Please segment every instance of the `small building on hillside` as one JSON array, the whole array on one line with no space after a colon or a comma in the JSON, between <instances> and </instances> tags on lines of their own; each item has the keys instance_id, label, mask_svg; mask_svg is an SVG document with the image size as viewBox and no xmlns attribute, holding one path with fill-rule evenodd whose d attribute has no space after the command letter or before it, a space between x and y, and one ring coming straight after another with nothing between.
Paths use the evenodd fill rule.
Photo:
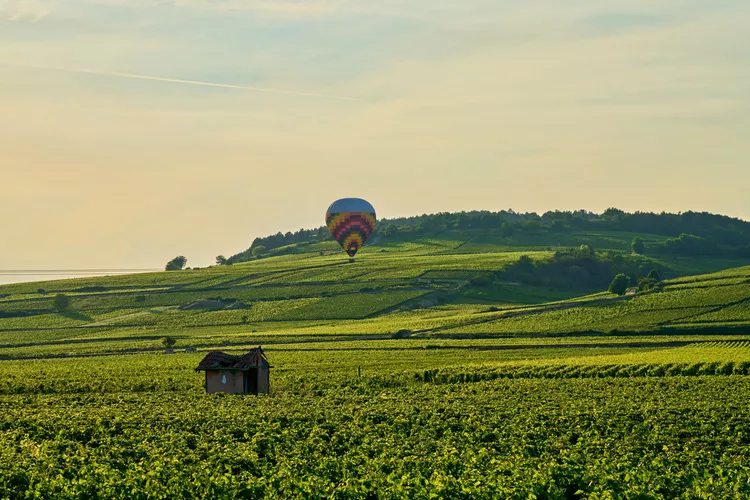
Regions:
<instances>
[{"instance_id":1,"label":"small building on hillside","mask_svg":"<svg viewBox=\"0 0 750 500\"><path fill-rule=\"evenodd\" d=\"M254 394L268 394L270 390L270 365L261 347L260 346L243 355L235 356L218 351L212 351L207 354L195 370L205 372L205 386L207 393Z\"/></svg>"}]
</instances>

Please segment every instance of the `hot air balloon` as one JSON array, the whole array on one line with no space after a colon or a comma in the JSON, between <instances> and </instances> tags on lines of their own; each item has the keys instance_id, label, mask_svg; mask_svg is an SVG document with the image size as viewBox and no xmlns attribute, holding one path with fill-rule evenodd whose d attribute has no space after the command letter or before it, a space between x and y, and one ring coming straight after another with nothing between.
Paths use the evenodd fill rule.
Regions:
<instances>
[{"instance_id":1,"label":"hot air balloon","mask_svg":"<svg viewBox=\"0 0 750 500\"><path fill-rule=\"evenodd\" d=\"M376 222L376 215L375 210L369 202L358 198L345 198L334 202L329 208L326 214L326 224L333 237L343 248L353 261L355 255L369 238L374 230Z\"/></svg>"}]
</instances>

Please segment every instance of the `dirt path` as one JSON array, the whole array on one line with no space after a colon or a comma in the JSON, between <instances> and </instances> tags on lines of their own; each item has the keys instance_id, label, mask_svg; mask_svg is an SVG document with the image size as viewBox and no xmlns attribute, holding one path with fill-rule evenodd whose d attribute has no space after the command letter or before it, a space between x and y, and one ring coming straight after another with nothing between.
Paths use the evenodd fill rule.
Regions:
<instances>
[{"instance_id":1,"label":"dirt path","mask_svg":"<svg viewBox=\"0 0 750 500\"><path fill-rule=\"evenodd\" d=\"M263 349L269 352L320 352L341 350L342 351L409 351L442 350L495 351L512 351L517 350L607 348L608 349L648 349L675 348L698 343L715 342L710 340L692 341L635 342L619 343L577 343L555 344L522 344L500 345L445 345L409 346L357 347L333 348L315 347L282 347L289 344L300 344L300 341L292 341L266 342ZM75 359L157 353L164 352L163 347L155 347L96 353L58 354L37 354L24 356L14 355L0 355L0 361L10 361L40 359ZM249 344L206 346L199 348L196 352L203 353L218 349L236 349L250 345ZM322 341L331 344L353 341L348 340L340 340ZM392 340L391 336L371 340ZM174 355L186 354L179 351Z\"/></svg>"},{"instance_id":2,"label":"dirt path","mask_svg":"<svg viewBox=\"0 0 750 500\"><path fill-rule=\"evenodd\" d=\"M136 312L106 319L87 324L86 327L91 327L108 326L111 324L120 322L124 319L128 319L153 314L153 310L159 313L172 309L177 309L177 306L164 306L162 307L154 307Z\"/></svg>"}]
</instances>

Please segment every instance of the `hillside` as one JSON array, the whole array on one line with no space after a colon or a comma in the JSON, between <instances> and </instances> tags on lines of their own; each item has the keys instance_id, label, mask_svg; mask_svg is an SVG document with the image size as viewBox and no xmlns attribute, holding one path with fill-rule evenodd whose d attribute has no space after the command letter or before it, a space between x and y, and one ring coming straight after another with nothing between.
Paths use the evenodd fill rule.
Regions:
<instances>
[{"instance_id":1,"label":"hillside","mask_svg":"<svg viewBox=\"0 0 750 500\"><path fill-rule=\"evenodd\" d=\"M658 258L631 254L627 249L633 233L609 232L569 232L566 241L584 245L574 248L539 246L541 236L513 240L518 246L505 245L489 236L464 239L468 234L454 230L441 238L421 237L394 239L366 247L351 265L331 243L321 244L311 252L258 259L245 263L202 269L0 286L0 355L51 354L76 351L98 352L156 348L162 335L174 335L181 345L207 346L327 338L451 337L520 336L631 333L671 334L732 333L747 325L747 300L750 295L750 268L745 267L689 278L683 276L746 264L747 260L728 260L706 256ZM631 276L634 285L654 268L667 280L656 290L625 298L603 293L613 276L621 272ZM67 309L58 312L52 304L56 294L65 294L71 303Z\"/></svg>"}]
</instances>

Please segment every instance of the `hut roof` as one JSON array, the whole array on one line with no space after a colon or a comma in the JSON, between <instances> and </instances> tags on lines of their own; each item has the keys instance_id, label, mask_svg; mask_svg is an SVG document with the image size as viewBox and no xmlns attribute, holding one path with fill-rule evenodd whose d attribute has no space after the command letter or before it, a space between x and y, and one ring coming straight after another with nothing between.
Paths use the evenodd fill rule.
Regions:
<instances>
[{"instance_id":1,"label":"hut roof","mask_svg":"<svg viewBox=\"0 0 750 500\"><path fill-rule=\"evenodd\" d=\"M219 351L212 351L207 354L195 370L197 371L208 370L231 370L244 371L261 366L264 363L271 367L260 346L243 355L237 356L232 355Z\"/></svg>"}]
</instances>

